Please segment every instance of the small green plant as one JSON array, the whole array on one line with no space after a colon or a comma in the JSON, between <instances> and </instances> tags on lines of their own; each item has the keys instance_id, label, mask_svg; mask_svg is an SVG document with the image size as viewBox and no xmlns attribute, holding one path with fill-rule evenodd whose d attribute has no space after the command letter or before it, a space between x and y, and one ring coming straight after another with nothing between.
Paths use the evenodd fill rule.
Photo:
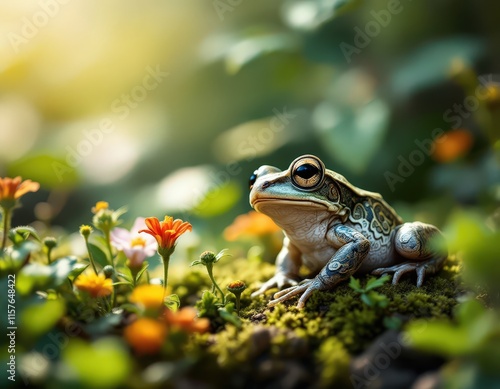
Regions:
<instances>
[{"instance_id":1,"label":"small green plant","mask_svg":"<svg viewBox=\"0 0 500 389\"><path fill-rule=\"evenodd\" d=\"M216 288L221 295L222 305L225 305L225 297L224 293L217 283L216 283L215 279L213 275L213 265L219 261L223 257L227 255L226 253L227 249L222 249L217 255L211 251L205 251L201 254L199 259L192 262L190 266L194 266L200 264L205 266L208 274L212 283L212 293L215 293Z\"/></svg>"},{"instance_id":2,"label":"small green plant","mask_svg":"<svg viewBox=\"0 0 500 389\"><path fill-rule=\"evenodd\" d=\"M371 307L378 308L386 308L389 302L387 296L386 296L375 291L374 289L378 288L384 284L390 279L390 275L385 275L379 278L371 278L367 281L366 285L363 289L359 280L353 277L351 277L349 285L354 291L360 294L360 299L367 305Z\"/></svg>"}]
</instances>

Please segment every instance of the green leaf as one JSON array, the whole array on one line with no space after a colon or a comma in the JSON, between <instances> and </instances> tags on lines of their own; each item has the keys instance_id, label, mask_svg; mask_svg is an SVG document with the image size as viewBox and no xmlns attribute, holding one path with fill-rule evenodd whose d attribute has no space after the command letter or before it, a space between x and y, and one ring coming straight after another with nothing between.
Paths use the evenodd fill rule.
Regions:
<instances>
[{"instance_id":1,"label":"green leaf","mask_svg":"<svg viewBox=\"0 0 500 389\"><path fill-rule=\"evenodd\" d=\"M194 261L189 265L192 266L203 264L200 260L196 260Z\"/></svg>"},{"instance_id":2,"label":"green leaf","mask_svg":"<svg viewBox=\"0 0 500 389\"><path fill-rule=\"evenodd\" d=\"M234 303L230 303L225 306L226 307L220 308L219 307L218 312L221 318L225 321L236 326L237 328L241 328L242 324L241 320L237 315L233 313L234 311Z\"/></svg>"},{"instance_id":3,"label":"green leaf","mask_svg":"<svg viewBox=\"0 0 500 389\"><path fill-rule=\"evenodd\" d=\"M180 300L178 295L176 294L172 294L168 296L167 296L165 300L165 306L174 312L176 312L180 306Z\"/></svg>"},{"instance_id":4,"label":"green leaf","mask_svg":"<svg viewBox=\"0 0 500 389\"><path fill-rule=\"evenodd\" d=\"M42 290L46 289L50 282L53 275L53 270L48 266L42 265L37 263L33 263L27 265L22 268L17 277L16 288L21 295L26 295L35 289Z\"/></svg>"},{"instance_id":5,"label":"green leaf","mask_svg":"<svg viewBox=\"0 0 500 389\"><path fill-rule=\"evenodd\" d=\"M208 191L201 200L192 210L194 214L200 217L208 218L220 215L228 211L238 202L242 195L241 186L234 182L228 182L228 183L216 186Z\"/></svg>"},{"instance_id":6,"label":"green leaf","mask_svg":"<svg viewBox=\"0 0 500 389\"><path fill-rule=\"evenodd\" d=\"M245 66L255 60L265 55L278 52L294 52L299 48L298 40L292 34L274 34L270 35L262 35L250 37L239 42L231 48L226 55L225 61L226 69L229 74L236 74Z\"/></svg>"},{"instance_id":7,"label":"green leaf","mask_svg":"<svg viewBox=\"0 0 500 389\"><path fill-rule=\"evenodd\" d=\"M385 308L388 304L388 299L385 295L378 293L374 291L370 291L368 294L370 300L373 304L373 305L381 308Z\"/></svg>"},{"instance_id":8,"label":"green leaf","mask_svg":"<svg viewBox=\"0 0 500 389\"><path fill-rule=\"evenodd\" d=\"M59 259L48 266L35 263L29 264L23 267L19 273L17 287L21 294L27 294L35 290L46 290L52 288L56 288L62 285L67 280L70 275L74 276L75 266L77 262L76 257L65 257ZM77 272L81 269L80 267Z\"/></svg>"},{"instance_id":9,"label":"green leaf","mask_svg":"<svg viewBox=\"0 0 500 389\"><path fill-rule=\"evenodd\" d=\"M286 1L283 8L285 20L292 27L301 30L307 31L316 29L335 18L345 13L354 10L363 4L362 0L317 0L315 1L305 0Z\"/></svg>"},{"instance_id":10,"label":"green leaf","mask_svg":"<svg viewBox=\"0 0 500 389\"><path fill-rule=\"evenodd\" d=\"M14 244L21 243L21 241L27 240L31 235L34 238L39 242L41 242L41 240L38 234L38 233L33 227L29 226L21 226L13 228L9 232L9 238ZM19 237L23 238L21 239L23 240L19 241Z\"/></svg>"},{"instance_id":11,"label":"green leaf","mask_svg":"<svg viewBox=\"0 0 500 389\"><path fill-rule=\"evenodd\" d=\"M88 248L93 257L94 261L99 265L103 267L109 264L109 261L107 256L101 248L95 244L89 243Z\"/></svg>"},{"instance_id":12,"label":"green leaf","mask_svg":"<svg viewBox=\"0 0 500 389\"><path fill-rule=\"evenodd\" d=\"M51 330L62 317L65 312L65 305L63 299L47 300L43 300L37 297L36 300L31 300L31 302L26 308L21 311L19 321L22 325L23 337L30 341L34 341L44 334Z\"/></svg>"},{"instance_id":13,"label":"green leaf","mask_svg":"<svg viewBox=\"0 0 500 389\"><path fill-rule=\"evenodd\" d=\"M364 291L361 287L360 281L357 279L351 276L349 286L351 288L357 292L359 293L363 293Z\"/></svg>"},{"instance_id":14,"label":"green leaf","mask_svg":"<svg viewBox=\"0 0 500 389\"><path fill-rule=\"evenodd\" d=\"M465 355L472 351L468 336L468 330L464 327L459 327L452 324L448 321L443 320L430 322L419 320L409 324L407 328L407 333L412 345L424 351L435 353L448 357L456 357Z\"/></svg>"},{"instance_id":15,"label":"green leaf","mask_svg":"<svg viewBox=\"0 0 500 389\"><path fill-rule=\"evenodd\" d=\"M7 173L12 177L17 176L28 177L34 181L39 182L43 187L50 188L73 188L79 181L78 173L76 169L68 165L64 158L47 155L31 155L13 162L9 165Z\"/></svg>"},{"instance_id":16,"label":"green leaf","mask_svg":"<svg viewBox=\"0 0 500 389\"><path fill-rule=\"evenodd\" d=\"M386 103L380 99L372 99L371 101L350 105L340 102L338 96L329 101L325 101L317 106L313 114L313 122L321 144L332 157L351 171L358 174L364 172L382 145L389 125L390 109Z\"/></svg>"},{"instance_id":17,"label":"green leaf","mask_svg":"<svg viewBox=\"0 0 500 389\"><path fill-rule=\"evenodd\" d=\"M109 388L121 386L130 374L132 366L128 351L124 346L123 342L115 338L104 338L92 343L88 343L79 339L71 339L68 345L63 351L63 360L78 377L78 381L87 387L98 388Z\"/></svg>"},{"instance_id":18,"label":"green leaf","mask_svg":"<svg viewBox=\"0 0 500 389\"><path fill-rule=\"evenodd\" d=\"M204 291L200 300L196 304L196 308L198 309L200 317L206 317L213 318L217 317L217 304L218 300L217 296L213 293L209 291Z\"/></svg>"},{"instance_id":19,"label":"green leaf","mask_svg":"<svg viewBox=\"0 0 500 389\"><path fill-rule=\"evenodd\" d=\"M371 290L379 287L386 283L389 279L390 281L391 276L387 275L384 275L379 278L375 278L371 277L368 281L365 287L365 291L369 291Z\"/></svg>"},{"instance_id":20,"label":"green leaf","mask_svg":"<svg viewBox=\"0 0 500 389\"><path fill-rule=\"evenodd\" d=\"M362 293L360 298L365 304L371 307L375 306L374 305L374 301L371 300L370 296L364 293Z\"/></svg>"},{"instance_id":21,"label":"green leaf","mask_svg":"<svg viewBox=\"0 0 500 389\"><path fill-rule=\"evenodd\" d=\"M389 317L384 317L383 322L384 326L388 329L390 329L399 330L401 327L403 323L401 319L395 316L391 316Z\"/></svg>"},{"instance_id":22,"label":"green leaf","mask_svg":"<svg viewBox=\"0 0 500 389\"><path fill-rule=\"evenodd\" d=\"M392 77L390 83L398 98L402 98L445 81L449 79L451 66L453 61L461 60L465 63L473 63L485 51L485 44L481 40L474 37L456 36L450 38L446 38L427 43L415 49L413 53L405 56L405 60L391 73Z\"/></svg>"},{"instance_id":23,"label":"green leaf","mask_svg":"<svg viewBox=\"0 0 500 389\"><path fill-rule=\"evenodd\" d=\"M74 265L73 268L68 276L68 277L72 282L90 266L91 265L87 265L78 263Z\"/></svg>"},{"instance_id":24,"label":"green leaf","mask_svg":"<svg viewBox=\"0 0 500 389\"><path fill-rule=\"evenodd\" d=\"M135 278L135 283L137 284L139 281L141 277L147 270L149 266L149 264L148 263L144 263L141 269L137 274Z\"/></svg>"},{"instance_id":25,"label":"green leaf","mask_svg":"<svg viewBox=\"0 0 500 389\"><path fill-rule=\"evenodd\" d=\"M14 264L14 267L17 269L26 261L28 257L32 252L36 252L40 249L40 245L36 242L28 240L26 240L12 247L9 254Z\"/></svg>"}]
</instances>

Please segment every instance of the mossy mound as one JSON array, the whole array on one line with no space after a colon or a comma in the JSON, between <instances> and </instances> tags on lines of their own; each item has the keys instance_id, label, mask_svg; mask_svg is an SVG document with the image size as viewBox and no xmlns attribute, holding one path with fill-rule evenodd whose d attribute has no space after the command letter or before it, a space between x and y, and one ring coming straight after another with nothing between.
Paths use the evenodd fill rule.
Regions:
<instances>
[{"instance_id":1,"label":"mossy mound","mask_svg":"<svg viewBox=\"0 0 500 389\"><path fill-rule=\"evenodd\" d=\"M457 276L458 266L455 260L449 259L445 267L439 274L429 277L421 288L417 288L412 277L406 278L397 285L385 284L376 291L388 297L388 305L383 308L370 307L360 299L360 295L344 282L331 291L315 292L302 310L295 308L296 298L272 308L266 306L275 290L269 290L266 295L252 299L250 295L262 281L269 279L274 271L274 265L238 259L219 264L214 272L222 287L236 279L243 279L249 287L242 294L241 329L226 323L214 329L215 333L198 336L194 342L202 356L194 369L204 382L231 387L327 387L335 383L338 387L349 387L349 360L364 350L381 334L389 328L402 329L407 322L419 318L433 318L450 317L457 300L464 290ZM185 300L199 299L202 292L210 284L202 273L195 274L189 273L186 280L178 279L173 288ZM370 276L360 274L359 279L363 285ZM199 290L193 280L194 276L199 282ZM228 293L228 301L234 298Z\"/></svg>"}]
</instances>

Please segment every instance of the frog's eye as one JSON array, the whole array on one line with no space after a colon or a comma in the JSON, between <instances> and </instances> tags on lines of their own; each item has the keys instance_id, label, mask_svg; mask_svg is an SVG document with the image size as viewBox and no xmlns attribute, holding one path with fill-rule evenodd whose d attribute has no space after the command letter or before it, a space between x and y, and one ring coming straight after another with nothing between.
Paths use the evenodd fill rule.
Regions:
<instances>
[{"instance_id":1,"label":"frog's eye","mask_svg":"<svg viewBox=\"0 0 500 389\"><path fill-rule=\"evenodd\" d=\"M292 162L291 173L292 183L300 189L310 191L315 189L323 183L324 175L324 165L319 159L313 156L303 156Z\"/></svg>"},{"instance_id":2,"label":"frog's eye","mask_svg":"<svg viewBox=\"0 0 500 389\"><path fill-rule=\"evenodd\" d=\"M251 190L254 184L255 184L257 177L257 171L253 171L255 172L250 176L249 181L249 187Z\"/></svg>"}]
</instances>

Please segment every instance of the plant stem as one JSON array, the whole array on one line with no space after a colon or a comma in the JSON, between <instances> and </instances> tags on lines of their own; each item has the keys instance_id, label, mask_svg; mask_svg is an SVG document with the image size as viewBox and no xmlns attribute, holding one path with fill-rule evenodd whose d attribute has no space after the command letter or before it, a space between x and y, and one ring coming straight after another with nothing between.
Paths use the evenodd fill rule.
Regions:
<instances>
[{"instance_id":1,"label":"plant stem","mask_svg":"<svg viewBox=\"0 0 500 389\"><path fill-rule=\"evenodd\" d=\"M210 278L213 284L213 286L215 286L220 293L222 297L222 304L225 305L225 296L223 292L218 285L215 280L213 276L212 268L212 264L208 264L210 265L206 265L207 271Z\"/></svg>"},{"instance_id":2,"label":"plant stem","mask_svg":"<svg viewBox=\"0 0 500 389\"><path fill-rule=\"evenodd\" d=\"M111 266L115 267L114 264L112 249L110 241L110 232L111 231L107 230L105 232L105 238L107 246L108 252L109 250L110 262Z\"/></svg>"},{"instance_id":3,"label":"plant stem","mask_svg":"<svg viewBox=\"0 0 500 389\"><path fill-rule=\"evenodd\" d=\"M161 255L162 257L164 269L164 280L163 284L164 288L164 299L166 296L167 285L168 279L168 273L170 257L169 255Z\"/></svg>"},{"instance_id":4,"label":"plant stem","mask_svg":"<svg viewBox=\"0 0 500 389\"><path fill-rule=\"evenodd\" d=\"M94 271L97 276L98 273L97 268L96 268L94 259L88 243L88 239L87 237L83 238L85 239L86 246L88 253L91 264Z\"/></svg>"},{"instance_id":5,"label":"plant stem","mask_svg":"<svg viewBox=\"0 0 500 389\"><path fill-rule=\"evenodd\" d=\"M3 235L2 240L1 251L3 251L6 245L8 232L10 228L11 214L11 212L9 208L3 208L4 213L3 214Z\"/></svg>"},{"instance_id":6,"label":"plant stem","mask_svg":"<svg viewBox=\"0 0 500 389\"><path fill-rule=\"evenodd\" d=\"M236 306L237 314L239 317L240 311L240 296L239 294L235 294L236 300Z\"/></svg>"},{"instance_id":7,"label":"plant stem","mask_svg":"<svg viewBox=\"0 0 500 389\"><path fill-rule=\"evenodd\" d=\"M51 262L51 254L52 248L48 248L47 251L47 256L48 264L51 264L52 260Z\"/></svg>"}]
</instances>

